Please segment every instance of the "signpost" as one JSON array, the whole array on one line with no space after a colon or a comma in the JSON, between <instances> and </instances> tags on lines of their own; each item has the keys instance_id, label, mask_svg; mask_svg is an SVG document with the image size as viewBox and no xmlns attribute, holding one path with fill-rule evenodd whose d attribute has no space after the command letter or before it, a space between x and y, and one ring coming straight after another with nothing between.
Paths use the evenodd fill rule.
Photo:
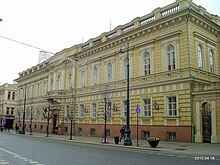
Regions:
<instances>
[{"instance_id":1,"label":"signpost","mask_svg":"<svg viewBox=\"0 0 220 165\"><path fill-rule=\"evenodd\" d=\"M137 118L137 148L139 146L138 143L138 114L140 114L140 109L138 105L137 106L136 110Z\"/></svg>"}]
</instances>

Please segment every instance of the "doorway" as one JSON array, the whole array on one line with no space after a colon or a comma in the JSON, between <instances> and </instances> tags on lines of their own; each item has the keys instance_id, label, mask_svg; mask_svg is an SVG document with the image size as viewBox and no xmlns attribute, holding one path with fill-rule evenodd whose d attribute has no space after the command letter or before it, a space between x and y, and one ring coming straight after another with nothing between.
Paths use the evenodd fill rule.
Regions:
<instances>
[{"instance_id":1,"label":"doorway","mask_svg":"<svg viewBox=\"0 0 220 165\"><path fill-rule=\"evenodd\" d=\"M203 102L202 109L203 107L202 112L202 124L203 142L206 143L211 143L211 136L212 132L211 125L211 113L210 108L207 102L205 102L204 104Z\"/></svg>"},{"instance_id":2,"label":"doorway","mask_svg":"<svg viewBox=\"0 0 220 165\"><path fill-rule=\"evenodd\" d=\"M53 133L56 133L56 130L55 132L57 125L57 117L58 115L57 114L53 114Z\"/></svg>"}]
</instances>

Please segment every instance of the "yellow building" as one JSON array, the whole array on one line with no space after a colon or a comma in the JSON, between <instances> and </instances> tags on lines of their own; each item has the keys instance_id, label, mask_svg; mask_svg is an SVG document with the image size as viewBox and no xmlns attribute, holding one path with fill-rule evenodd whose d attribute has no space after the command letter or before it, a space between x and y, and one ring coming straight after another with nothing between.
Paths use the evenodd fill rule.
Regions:
<instances>
[{"instance_id":1,"label":"yellow building","mask_svg":"<svg viewBox=\"0 0 220 165\"><path fill-rule=\"evenodd\" d=\"M131 138L136 140L137 122L139 126L139 138L145 138L149 136L156 136L163 140L194 142L203 142L220 143L220 96L219 92L220 82L219 69L220 41L220 18L207 12L204 8L195 4L190 0L179 0L162 8L157 8L147 15L136 18L127 24L118 26L114 29L84 43L62 50L46 61L20 73L17 79L19 90L18 112L23 112L26 103L25 116L26 130L32 129L36 131L46 132L49 124L49 133L55 133L57 125L59 134L69 134L72 126L74 135L93 136L103 136L105 124L108 132L108 136L117 136L121 127L126 124L127 101L127 72L130 77L129 82L130 116ZM119 54L121 48L129 54L129 73L127 69L127 53ZM139 115L136 114L137 105L141 111Z\"/></svg>"}]
</instances>

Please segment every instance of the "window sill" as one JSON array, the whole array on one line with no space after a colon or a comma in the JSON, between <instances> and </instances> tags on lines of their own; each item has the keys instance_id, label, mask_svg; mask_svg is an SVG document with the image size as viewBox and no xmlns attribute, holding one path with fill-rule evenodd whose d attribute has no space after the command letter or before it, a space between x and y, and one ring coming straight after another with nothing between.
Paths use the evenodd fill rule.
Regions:
<instances>
[{"instance_id":1,"label":"window sill","mask_svg":"<svg viewBox=\"0 0 220 165\"><path fill-rule=\"evenodd\" d=\"M177 116L164 116L164 118L169 119L179 119L181 117Z\"/></svg>"},{"instance_id":2,"label":"window sill","mask_svg":"<svg viewBox=\"0 0 220 165\"><path fill-rule=\"evenodd\" d=\"M151 119L155 117L152 116L143 116L139 118L143 119Z\"/></svg>"}]
</instances>

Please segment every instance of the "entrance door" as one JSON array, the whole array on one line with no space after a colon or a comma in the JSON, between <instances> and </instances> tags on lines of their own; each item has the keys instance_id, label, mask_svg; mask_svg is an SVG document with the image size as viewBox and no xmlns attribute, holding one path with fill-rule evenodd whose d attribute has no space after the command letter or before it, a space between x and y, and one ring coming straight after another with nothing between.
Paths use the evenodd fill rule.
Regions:
<instances>
[{"instance_id":1,"label":"entrance door","mask_svg":"<svg viewBox=\"0 0 220 165\"><path fill-rule=\"evenodd\" d=\"M211 136L212 132L211 127L211 112L209 111L208 104L206 103L204 103L203 110L202 119L203 135L203 142L206 143L211 143Z\"/></svg>"},{"instance_id":2,"label":"entrance door","mask_svg":"<svg viewBox=\"0 0 220 165\"><path fill-rule=\"evenodd\" d=\"M55 133L55 131L57 124L57 114L53 114L53 133Z\"/></svg>"}]
</instances>

